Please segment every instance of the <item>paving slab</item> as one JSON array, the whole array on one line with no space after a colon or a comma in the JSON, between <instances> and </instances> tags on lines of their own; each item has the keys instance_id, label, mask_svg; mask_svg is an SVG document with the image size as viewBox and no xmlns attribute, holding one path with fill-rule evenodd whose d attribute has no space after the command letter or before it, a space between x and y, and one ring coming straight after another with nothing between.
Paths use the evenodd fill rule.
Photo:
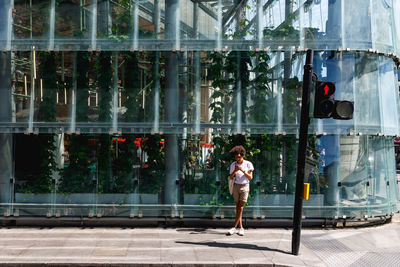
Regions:
<instances>
[{"instance_id":1,"label":"paving slab","mask_svg":"<svg viewBox=\"0 0 400 267\"><path fill-rule=\"evenodd\" d=\"M20 266L35 265L62 266L169 266L313 266L321 267L340 266L400 266L400 217L397 213L390 223L380 226L375 226L363 228L350 227L333 229L302 229L300 252L297 256L291 254L291 241L292 233L291 229L275 228L254 228L246 229L245 236L233 235L227 235L227 229L217 228L122 228L111 227L87 228L72 227L48 228L18 227L0 228L0 266Z\"/></svg>"}]
</instances>

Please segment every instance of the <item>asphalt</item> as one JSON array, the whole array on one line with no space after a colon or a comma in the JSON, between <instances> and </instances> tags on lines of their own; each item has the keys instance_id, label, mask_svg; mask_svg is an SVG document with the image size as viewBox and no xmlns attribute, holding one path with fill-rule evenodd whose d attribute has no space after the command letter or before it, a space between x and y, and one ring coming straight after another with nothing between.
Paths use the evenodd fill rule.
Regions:
<instances>
[{"instance_id":1,"label":"asphalt","mask_svg":"<svg viewBox=\"0 0 400 267\"><path fill-rule=\"evenodd\" d=\"M43 228L35 227L0 227L0 266L127 266L250 266L400 266L400 214L395 214L391 222L383 225L364 227L344 227L320 229L302 229L300 252L298 256L291 255L291 229L275 228L256 228L246 229L245 236L234 235L229 237L226 233L228 229L214 228L129 228L101 227L90 228L68 227Z\"/></svg>"}]
</instances>

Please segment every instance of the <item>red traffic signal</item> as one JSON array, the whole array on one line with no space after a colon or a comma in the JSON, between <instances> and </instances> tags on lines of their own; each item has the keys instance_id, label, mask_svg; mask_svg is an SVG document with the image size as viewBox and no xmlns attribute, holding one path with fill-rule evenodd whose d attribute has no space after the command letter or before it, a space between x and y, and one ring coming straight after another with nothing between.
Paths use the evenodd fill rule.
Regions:
<instances>
[{"instance_id":1,"label":"red traffic signal","mask_svg":"<svg viewBox=\"0 0 400 267\"><path fill-rule=\"evenodd\" d=\"M317 81L316 83L314 109L314 118L331 118L341 120L349 120L353 118L354 107L354 103L352 101L342 100L334 100L335 87L335 83L331 82Z\"/></svg>"},{"instance_id":2,"label":"red traffic signal","mask_svg":"<svg viewBox=\"0 0 400 267\"><path fill-rule=\"evenodd\" d=\"M334 112L335 104L334 98L335 88L335 84L332 82L317 81L316 84L315 92L314 113L314 118L330 118L333 112Z\"/></svg>"},{"instance_id":3,"label":"red traffic signal","mask_svg":"<svg viewBox=\"0 0 400 267\"><path fill-rule=\"evenodd\" d=\"M335 90L334 83L332 87L332 85L328 85L327 83L323 83L321 87L323 86L323 95L325 96L332 95L334 92Z\"/></svg>"}]
</instances>

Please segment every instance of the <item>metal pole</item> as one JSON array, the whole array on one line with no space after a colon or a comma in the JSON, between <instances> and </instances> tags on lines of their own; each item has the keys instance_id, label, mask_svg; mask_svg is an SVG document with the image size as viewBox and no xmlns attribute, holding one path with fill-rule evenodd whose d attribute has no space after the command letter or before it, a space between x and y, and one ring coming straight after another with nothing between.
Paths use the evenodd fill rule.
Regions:
<instances>
[{"instance_id":1,"label":"metal pole","mask_svg":"<svg viewBox=\"0 0 400 267\"><path fill-rule=\"evenodd\" d=\"M159 75L160 63L159 65L161 54L160 56L160 51L155 51L156 55L155 61L154 76L154 110L153 127L152 132L158 133L159 131L159 117L160 113L159 111L160 107L159 103L160 99L160 79ZM157 40L160 39L160 7L159 0L154 0L154 12L153 21L155 32L155 36Z\"/></svg>"},{"instance_id":2,"label":"metal pole","mask_svg":"<svg viewBox=\"0 0 400 267\"><path fill-rule=\"evenodd\" d=\"M292 240L292 255L298 255L300 243L300 238L302 222L302 204L303 199L304 183L304 172L306 157L307 137L308 133L309 119L309 113L310 91L312 83L313 70L313 66L312 62L313 58L313 50L307 50L306 60L306 64L304 66L303 84L302 101L301 113L300 130L298 153L297 169L296 182L295 201L294 206L293 225Z\"/></svg>"},{"instance_id":3,"label":"metal pole","mask_svg":"<svg viewBox=\"0 0 400 267\"><path fill-rule=\"evenodd\" d=\"M176 52L170 51L166 53L165 93L165 122L172 123L177 123L179 120L179 104L177 104L177 99L179 99L178 65L178 57ZM179 173L178 160L178 148L177 135L174 133L165 134L165 151L166 167L165 194L164 195L164 204L177 204L176 191L177 187L176 183ZM176 19L179 11L179 0L170 0L165 2L165 36L167 40L173 40L178 36L177 31L179 31L178 23Z\"/></svg>"}]
</instances>

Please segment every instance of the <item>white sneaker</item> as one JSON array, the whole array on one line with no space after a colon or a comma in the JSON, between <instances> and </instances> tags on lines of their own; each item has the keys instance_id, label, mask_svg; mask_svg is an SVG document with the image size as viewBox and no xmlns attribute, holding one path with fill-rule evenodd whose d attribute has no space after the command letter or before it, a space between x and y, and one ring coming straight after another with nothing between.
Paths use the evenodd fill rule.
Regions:
<instances>
[{"instance_id":1,"label":"white sneaker","mask_svg":"<svg viewBox=\"0 0 400 267\"><path fill-rule=\"evenodd\" d=\"M238 233L240 236L244 236L244 228L240 228Z\"/></svg>"},{"instance_id":2,"label":"white sneaker","mask_svg":"<svg viewBox=\"0 0 400 267\"><path fill-rule=\"evenodd\" d=\"M228 232L229 235L232 235L236 233L237 231L238 230L234 227L232 227Z\"/></svg>"}]
</instances>

